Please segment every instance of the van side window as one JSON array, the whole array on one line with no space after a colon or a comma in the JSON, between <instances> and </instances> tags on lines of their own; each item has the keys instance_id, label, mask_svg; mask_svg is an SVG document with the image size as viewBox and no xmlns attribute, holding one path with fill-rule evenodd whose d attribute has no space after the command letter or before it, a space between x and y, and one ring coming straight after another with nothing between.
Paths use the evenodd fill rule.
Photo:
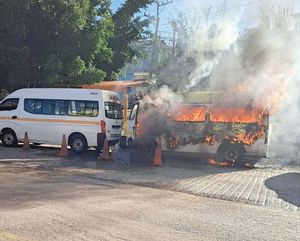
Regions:
<instances>
[{"instance_id":1,"label":"van side window","mask_svg":"<svg viewBox=\"0 0 300 241\"><path fill-rule=\"evenodd\" d=\"M62 100L55 100L55 111L54 111L55 113L53 114L58 115L67 115L67 108L66 101Z\"/></svg>"},{"instance_id":2,"label":"van side window","mask_svg":"<svg viewBox=\"0 0 300 241\"><path fill-rule=\"evenodd\" d=\"M94 117L98 116L99 112L98 102L94 101L68 101L68 115L71 116L85 116Z\"/></svg>"},{"instance_id":3,"label":"van side window","mask_svg":"<svg viewBox=\"0 0 300 241\"><path fill-rule=\"evenodd\" d=\"M17 98L11 98L13 99L8 99L3 101L0 105L0 111L9 111L17 109L19 101L19 99Z\"/></svg>"},{"instance_id":4,"label":"van side window","mask_svg":"<svg viewBox=\"0 0 300 241\"><path fill-rule=\"evenodd\" d=\"M42 100L36 99L25 99L24 102L24 107L25 111L33 114L42 114Z\"/></svg>"},{"instance_id":5,"label":"van side window","mask_svg":"<svg viewBox=\"0 0 300 241\"><path fill-rule=\"evenodd\" d=\"M84 116L84 111L85 105L84 101L69 101L68 106L68 115L73 116Z\"/></svg>"},{"instance_id":6,"label":"van side window","mask_svg":"<svg viewBox=\"0 0 300 241\"><path fill-rule=\"evenodd\" d=\"M53 113L53 101L51 100L43 100L42 103L42 114L45 115L52 115Z\"/></svg>"},{"instance_id":7,"label":"van side window","mask_svg":"<svg viewBox=\"0 0 300 241\"><path fill-rule=\"evenodd\" d=\"M86 116L90 116L93 117L98 116L99 112L98 102L88 101L85 104L85 114Z\"/></svg>"},{"instance_id":8,"label":"van side window","mask_svg":"<svg viewBox=\"0 0 300 241\"><path fill-rule=\"evenodd\" d=\"M118 103L110 102L105 102L105 114L106 118L111 119L123 119L123 112L122 105Z\"/></svg>"},{"instance_id":9,"label":"van side window","mask_svg":"<svg viewBox=\"0 0 300 241\"><path fill-rule=\"evenodd\" d=\"M32 114L45 115L49 115L72 116L78 116L97 117L99 113L99 107L97 101L88 101L66 100L58 100L38 99L24 99L24 107L25 111Z\"/></svg>"}]
</instances>

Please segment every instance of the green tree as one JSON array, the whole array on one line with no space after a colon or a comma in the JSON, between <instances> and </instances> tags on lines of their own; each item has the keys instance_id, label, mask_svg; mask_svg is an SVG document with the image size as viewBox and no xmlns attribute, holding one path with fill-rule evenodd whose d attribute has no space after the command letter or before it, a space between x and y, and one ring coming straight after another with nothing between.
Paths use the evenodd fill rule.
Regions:
<instances>
[{"instance_id":1,"label":"green tree","mask_svg":"<svg viewBox=\"0 0 300 241\"><path fill-rule=\"evenodd\" d=\"M112 37L113 31L113 26L109 0L0 0L0 85L10 90L21 87L34 86L48 86L52 84L71 84L97 82L105 78L105 72L94 65L96 56L100 53L104 61L111 62L112 52L109 48L107 40Z\"/></svg>"},{"instance_id":2,"label":"green tree","mask_svg":"<svg viewBox=\"0 0 300 241\"><path fill-rule=\"evenodd\" d=\"M149 22L147 19L143 19L139 16L136 15L141 9L146 7L155 0L127 0L116 12L113 16L113 21L115 28L114 36L109 39L109 46L113 51L113 55L112 62L101 62L100 64L105 67L107 74L107 78L116 78L116 76L124 65L126 63L132 62L135 57L139 56L140 53L131 47L131 43L138 40L142 38L145 31L145 27L149 26Z\"/></svg>"},{"instance_id":3,"label":"green tree","mask_svg":"<svg viewBox=\"0 0 300 241\"><path fill-rule=\"evenodd\" d=\"M125 62L130 62L138 53L131 48L130 44L141 37L147 23L136 16L140 9L152 2L151 0L127 0L114 15L110 10L111 0L0 0L0 88L10 90L22 87L45 87L60 84L66 85L89 84L113 77L123 66Z\"/></svg>"}]
</instances>

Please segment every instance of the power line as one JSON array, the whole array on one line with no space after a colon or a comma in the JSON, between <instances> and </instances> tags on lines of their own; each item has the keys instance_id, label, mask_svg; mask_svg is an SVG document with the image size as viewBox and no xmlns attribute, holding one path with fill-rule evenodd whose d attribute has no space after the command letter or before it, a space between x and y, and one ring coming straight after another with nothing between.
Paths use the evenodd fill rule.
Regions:
<instances>
[{"instance_id":1,"label":"power line","mask_svg":"<svg viewBox=\"0 0 300 241\"><path fill-rule=\"evenodd\" d=\"M226 8L223 8L219 10L210 12L210 16L212 15L216 15L221 14L227 11L243 7L255 4L266 1L267 0L255 0L257 1L252 1L245 3L241 4ZM162 20L174 20L171 18L165 18ZM185 18L188 19L192 19L195 17L187 17L189 18ZM201 14L197 16L201 17L199 16L204 16L204 14Z\"/></svg>"},{"instance_id":2,"label":"power line","mask_svg":"<svg viewBox=\"0 0 300 241\"><path fill-rule=\"evenodd\" d=\"M224 9L213 12L211 12L211 14L215 14L225 12L229 10L235 9L243 7L250 5L255 4L266 1L267 0L255 0L257 1L253 1L249 2L234 6L228 8L224 8Z\"/></svg>"}]
</instances>

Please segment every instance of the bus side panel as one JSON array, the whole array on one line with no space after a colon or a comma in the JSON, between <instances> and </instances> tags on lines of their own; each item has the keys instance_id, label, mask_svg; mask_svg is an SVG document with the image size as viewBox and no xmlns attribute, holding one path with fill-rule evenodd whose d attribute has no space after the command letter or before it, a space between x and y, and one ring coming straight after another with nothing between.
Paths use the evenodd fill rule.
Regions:
<instances>
[{"instance_id":1,"label":"bus side panel","mask_svg":"<svg viewBox=\"0 0 300 241\"><path fill-rule=\"evenodd\" d=\"M177 153L175 152L182 153L190 153L209 154L216 154L217 152L217 150L220 144L218 143L213 144L215 145L210 145L202 143L194 145L190 144L192 145L179 146L174 150L170 150L168 147L167 141L165 135L162 139L162 150L165 152L172 152Z\"/></svg>"}]
</instances>

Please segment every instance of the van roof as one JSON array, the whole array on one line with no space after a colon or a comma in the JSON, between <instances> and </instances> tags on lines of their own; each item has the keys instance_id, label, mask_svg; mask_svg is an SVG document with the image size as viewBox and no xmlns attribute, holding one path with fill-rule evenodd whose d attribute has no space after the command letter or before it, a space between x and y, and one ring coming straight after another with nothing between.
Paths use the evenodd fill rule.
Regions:
<instances>
[{"instance_id":1,"label":"van roof","mask_svg":"<svg viewBox=\"0 0 300 241\"><path fill-rule=\"evenodd\" d=\"M65 99L69 98L76 99L99 99L99 97L104 97L113 95L117 95L117 93L116 92L100 90L83 89L69 88L26 88L17 90L8 96L11 98L16 97L22 97L43 98L54 98Z\"/></svg>"}]
</instances>

